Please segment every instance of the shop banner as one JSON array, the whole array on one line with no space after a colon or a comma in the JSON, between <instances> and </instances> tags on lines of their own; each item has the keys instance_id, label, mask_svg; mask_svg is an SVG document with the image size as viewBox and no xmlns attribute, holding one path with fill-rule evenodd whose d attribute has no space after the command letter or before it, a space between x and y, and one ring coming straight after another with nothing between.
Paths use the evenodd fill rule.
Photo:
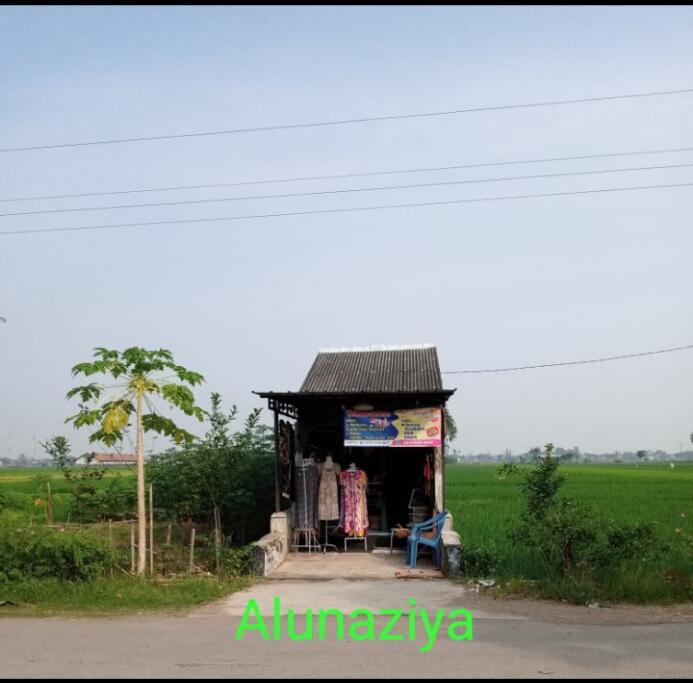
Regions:
<instances>
[{"instance_id":1,"label":"shop banner","mask_svg":"<svg viewBox=\"0 0 693 683\"><path fill-rule=\"evenodd\" d=\"M441 408L420 408L393 411L362 411L346 410L344 421L344 445L350 447L441 447L442 421Z\"/></svg>"}]
</instances>

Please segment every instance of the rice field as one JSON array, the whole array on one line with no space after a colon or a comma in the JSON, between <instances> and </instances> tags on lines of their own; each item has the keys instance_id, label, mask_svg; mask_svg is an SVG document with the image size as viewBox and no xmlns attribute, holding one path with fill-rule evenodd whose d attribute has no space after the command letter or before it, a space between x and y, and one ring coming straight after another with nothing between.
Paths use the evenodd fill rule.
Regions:
<instances>
[{"instance_id":1,"label":"rice field","mask_svg":"<svg viewBox=\"0 0 693 683\"><path fill-rule=\"evenodd\" d=\"M670 559L681 569L682 533L693 535L693 463L676 463L674 469L667 463L649 463L634 465L563 465L560 471L566 475L563 494L592 505L604 519L622 523L646 522L653 525L660 538L673 540L677 549L677 559L662 557L663 565ZM500 558L498 570L503 577L522 577L526 579L544 579L545 573L541 561L531 550L516 547L508 540L508 531L522 510L518 476L498 479L496 465L475 464L446 466L446 504L452 515L455 529L461 536L463 545L491 548ZM688 557L683 571L693 572L693 557Z\"/></svg>"},{"instance_id":2,"label":"rice field","mask_svg":"<svg viewBox=\"0 0 693 683\"><path fill-rule=\"evenodd\" d=\"M62 473L55 468L47 467L20 468L8 467L0 469L0 493L10 494L10 507L22 510L30 516L34 521L39 522L45 518L44 508L34 504L37 500L46 496L45 482L50 481L54 510L54 519L61 522L67 520L72 484L66 480ZM135 477L135 468L127 467L113 467L107 471L103 479L93 481L94 485L98 488L106 486L111 478L118 477Z\"/></svg>"}]
</instances>

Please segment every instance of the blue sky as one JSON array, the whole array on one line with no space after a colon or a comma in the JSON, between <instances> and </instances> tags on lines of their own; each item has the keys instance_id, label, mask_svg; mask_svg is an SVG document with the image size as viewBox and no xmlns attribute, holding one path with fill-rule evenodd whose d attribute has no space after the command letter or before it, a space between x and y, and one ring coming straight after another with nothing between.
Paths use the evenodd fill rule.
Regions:
<instances>
[{"instance_id":1,"label":"blue sky","mask_svg":"<svg viewBox=\"0 0 693 683\"><path fill-rule=\"evenodd\" d=\"M73 364L88 358L94 345L165 347L208 378L200 400L215 389L244 412L259 404L251 390L298 388L318 347L436 341L443 370L521 365L651 350L692 343L691 190L678 189L106 231L0 237L0 313L10 321L0 329L0 453L40 452L34 441L59 432L71 436L79 453L87 441L61 424L72 408L64 398ZM675 89L693 87L693 10L687 7L459 8L7 7L0 9L0 148L153 135ZM239 181L692 146L693 94L664 97L265 133L0 154L1 198ZM523 450L548 441L585 450L678 449L693 429L692 354L684 352L610 364L497 375L445 376L448 386L459 388L450 405L460 426L461 452ZM299 198L0 218L1 230L211 217L693 181L692 168ZM1 212L224 197L693 162L693 152L252 187L0 204Z\"/></svg>"}]
</instances>

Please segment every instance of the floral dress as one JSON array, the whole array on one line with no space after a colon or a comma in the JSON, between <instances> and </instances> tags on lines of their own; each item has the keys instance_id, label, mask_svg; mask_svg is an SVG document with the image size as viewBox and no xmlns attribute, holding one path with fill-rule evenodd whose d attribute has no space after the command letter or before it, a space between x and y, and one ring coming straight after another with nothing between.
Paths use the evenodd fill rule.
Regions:
<instances>
[{"instance_id":1,"label":"floral dress","mask_svg":"<svg viewBox=\"0 0 693 683\"><path fill-rule=\"evenodd\" d=\"M344 469L339 475L342 488L341 493L342 501L340 519L340 527L347 536L362 537L366 535L369 524L368 517L366 492L368 479L366 473L361 470L352 471Z\"/></svg>"},{"instance_id":2,"label":"floral dress","mask_svg":"<svg viewBox=\"0 0 693 683\"><path fill-rule=\"evenodd\" d=\"M333 520L339 518L339 505L338 482L340 467L338 464L333 462L329 467L326 463L319 464L320 478L318 497L318 518L321 520Z\"/></svg>"}]
</instances>

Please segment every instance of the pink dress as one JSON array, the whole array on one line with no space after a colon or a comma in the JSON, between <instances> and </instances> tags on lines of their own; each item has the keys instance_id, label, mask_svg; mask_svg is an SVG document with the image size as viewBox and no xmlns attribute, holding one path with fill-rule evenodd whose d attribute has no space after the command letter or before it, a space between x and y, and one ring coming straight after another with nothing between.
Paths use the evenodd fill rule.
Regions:
<instances>
[{"instance_id":1,"label":"pink dress","mask_svg":"<svg viewBox=\"0 0 693 683\"><path fill-rule=\"evenodd\" d=\"M344 470L339 475L340 480L342 500L340 516L340 527L347 536L362 537L366 535L369 524L368 517L366 492L368 480L365 472L361 470L352 471Z\"/></svg>"}]
</instances>

